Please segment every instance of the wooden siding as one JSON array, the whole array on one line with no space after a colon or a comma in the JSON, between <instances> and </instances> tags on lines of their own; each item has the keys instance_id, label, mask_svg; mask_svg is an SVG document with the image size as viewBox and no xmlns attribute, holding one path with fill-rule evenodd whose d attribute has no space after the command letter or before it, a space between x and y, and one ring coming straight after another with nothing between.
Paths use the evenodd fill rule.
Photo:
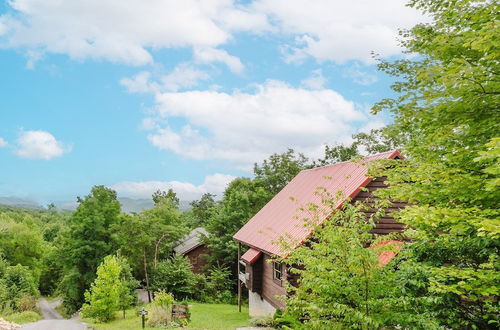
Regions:
<instances>
[{"instance_id":1,"label":"wooden siding","mask_svg":"<svg viewBox=\"0 0 500 330\"><path fill-rule=\"evenodd\" d=\"M245 284L250 291L255 292L262 295L263 270L263 261L264 259L262 254L252 265L246 264L245 272L250 275Z\"/></svg>"},{"instance_id":2,"label":"wooden siding","mask_svg":"<svg viewBox=\"0 0 500 330\"><path fill-rule=\"evenodd\" d=\"M286 276L284 266L283 268L282 281L278 281L274 280L273 275L273 263L270 256L266 254L263 254L262 263L263 268L262 277L262 295L266 301L267 301L276 308L284 308L284 303L276 296L286 296L285 283Z\"/></svg>"},{"instance_id":3,"label":"wooden siding","mask_svg":"<svg viewBox=\"0 0 500 330\"><path fill-rule=\"evenodd\" d=\"M387 234L395 232L400 232L404 231L404 224L396 222L390 214L407 206L407 203L397 202L392 202L391 206L385 209L386 214L379 219L375 221L375 228L370 232L377 234ZM361 191L352 199L352 203L359 202L369 206L374 204L379 198L373 195L374 191L388 187L385 182L386 178L385 177L381 177L375 179L366 185L366 191ZM369 216L376 212L374 209L367 209L363 211L367 216Z\"/></svg>"},{"instance_id":4,"label":"wooden siding","mask_svg":"<svg viewBox=\"0 0 500 330\"><path fill-rule=\"evenodd\" d=\"M193 272L198 274L203 272L203 268L206 264L207 262L206 258L210 251L206 246L202 245L201 245L186 253L185 256L189 259L191 263L193 268L192 267Z\"/></svg>"}]
</instances>

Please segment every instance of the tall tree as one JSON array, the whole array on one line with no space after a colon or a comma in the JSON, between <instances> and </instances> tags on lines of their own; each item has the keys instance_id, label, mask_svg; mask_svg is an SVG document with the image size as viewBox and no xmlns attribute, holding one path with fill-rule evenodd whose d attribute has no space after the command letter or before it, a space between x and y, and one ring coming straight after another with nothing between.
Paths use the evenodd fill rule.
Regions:
<instances>
[{"instance_id":1,"label":"tall tree","mask_svg":"<svg viewBox=\"0 0 500 330\"><path fill-rule=\"evenodd\" d=\"M61 288L66 309L70 312L76 311L84 303L84 293L95 279L97 268L106 255L114 254L118 247L114 233L116 226L119 222L121 208L116 196L116 192L103 186L96 186L92 188L91 193L83 198L78 198L79 205L71 218L69 230L63 241L61 254L63 258L65 275L62 281Z\"/></svg>"},{"instance_id":2,"label":"tall tree","mask_svg":"<svg viewBox=\"0 0 500 330\"><path fill-rule=\"evenodd\" d=\"M442 326L449 328L499 328L500 264L500 214L499 209L500 194L498 174L499 161L498 138L500 131L500 82L498 75L500 68L499 33L498 16L500 5L497 1L481 0L412 0L409 5L422 10L433 19L430 23L418 25L402 34L402 42L409 52L419 56L379 64L381 69L397 78L392 87L399 95L395 98L382 100L374 108L375 112L387 110L393 113L395 121L392 127L393 132L406 136L405 151L409 160L392 164L381 174L387 175L392 188L381 192L382 197L408 201L413 204L400 214L400 220L413 228L408 233L414 242L408 246L410 258L406 269L419 270L422 280L409 291L421 301L427 298L428 306Z\"/></svg>"},{"instance_id":3,"label":"tall tree","mask_svg":"<svg viewBox=\"0 0 500 330\"><path fill-rule=\"evenodd\" d=\"M192 208L193 220L192 227L197 227L204 226L207 221L213 216L216 211L217 206L217 202L215 200L215 195L210 193L206 193L198 200L192 201L190 204Z\"/></svg>"},{"instance_id":4,"label":"tall tree","mask_svg":"<svg viewBox=\"0 0 500 330\"><path fill-rule=\"evenodd\" d=\"M291 180L302 170L309 167L309 160L302 153L296 154L293 149L289 149L285 152L280 154L274 154L260 164L255 163L254 168L255 180L261 181L261 185L267 190L267 192L273 196L276 194Z\"/></svg>"},{"instance_id":5,"label":"tall tree","mask_svg":"<svg viewBox=\"0 0 500 330\"><path fill-rule=\"evenodd\" d=\"M187 229L184 223L181 222L180 212L174 200L165 196L158 199L153 208L142 212L139 214L123 215L119 226L117 230L117 238L120 244L120 252L129 262L133 270L134 275L145 283L148 289L151 281L151 270L155 268L159 260L166 257L171 253L174 243L180 238L187 233Z\"/></svg>"},{"instance_id":6,"label":"tall tree","mask_svg":"<svg viewBox=\"0 0 500 330\"><path fill-rule=\"evenodd\" d=\"M165 201L169 203L173 206L177 208L179 207L180 201L176 194L174 190L170 188L167 192L159 190L153 193L152 198L155 205L159 205L162 201L165 202Z\"/></svg>"},{"instance_id":7,"label":"tall tree","mask_svg":"<svg viewBox=\"0 0 500 330\"><path fill-rule=\"evenodd\" d=\"M216 214L210 218L206 226L209 236L207 240L207 245L211 252L209 259L212 264L219 264L230 267L235 273L237 262L237 243L231 238L241 227L269 201L272 196L266 188L261 185L259 181L248 179L250 178L238 178L231 182L225 191L223 199Z\"/></svg>"}]
</instances>

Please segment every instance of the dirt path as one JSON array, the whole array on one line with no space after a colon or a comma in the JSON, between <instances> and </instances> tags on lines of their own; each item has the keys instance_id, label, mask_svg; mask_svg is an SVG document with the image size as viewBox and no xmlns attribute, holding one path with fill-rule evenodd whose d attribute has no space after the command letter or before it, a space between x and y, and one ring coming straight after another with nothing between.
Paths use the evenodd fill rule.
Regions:
<instances>
[{"instance_id":1,"label":"dirt path","mask_svg":"<svg viewBox=\"0 0 500 330\"><path fill-rule=\"evenodd\" d=\"M22 330L83 330L87 329L83 323L79 322L77 318L69 319L65 319L54 309L61 304L61 299L56 299L50 302L43 298L39 302L39 307L44 319L40 321L26 324L21 327Z\"/></svg>"}]
</instances>

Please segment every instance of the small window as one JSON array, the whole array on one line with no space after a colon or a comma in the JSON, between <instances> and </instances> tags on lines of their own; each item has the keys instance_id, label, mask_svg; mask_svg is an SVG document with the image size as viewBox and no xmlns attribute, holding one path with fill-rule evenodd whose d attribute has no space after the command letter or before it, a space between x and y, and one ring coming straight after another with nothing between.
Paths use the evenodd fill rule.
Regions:
<instances>
[{"instance_id":1,"label":"small window","mask_svg":"<svg viewBox=\"0 0 500 330\"><path fill-rule=\"evenodd\" d=\"M274 278L276 280L282 281L282 263L278 262L273 262Z\"/></svg>"}]
</instances>

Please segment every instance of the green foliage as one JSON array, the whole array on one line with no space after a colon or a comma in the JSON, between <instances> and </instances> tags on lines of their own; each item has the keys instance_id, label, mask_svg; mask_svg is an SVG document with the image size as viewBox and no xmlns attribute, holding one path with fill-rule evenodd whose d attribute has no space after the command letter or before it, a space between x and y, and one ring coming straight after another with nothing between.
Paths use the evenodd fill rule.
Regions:
<instances>
[{"instance_id":1,"label":"green foliage","mask_svg":"<svg viewBox=\"0 0 500 330\"><path fill-rule=\"evenodd\" d=\"M438 324L447 328L497 328L499 324L500 263L498 257L500 248L499 203L500 197L499 180L499 97L499 24L497 19L500 6L496 1L411 0L410 5L427 12L433 19L432 23L418 25L409 31L402 31L402 45L419 56L391 62L381 62L378 67L399 79L392 87L399 94L396 98L383 100L374 107L374 111L388 110L394 114L395 122L390 128L393 134L404 136L407 161L389 163L385 170L375 175L387 175L391 188L378 193L381 197L411 202L412 205L399 214L399 221L406 223L412 229L407 232L413 243L408 246L407 259L399 266L401 274L420 273L410 286L410 281L403 279L405 291L401 292L412 303L418 301L425 312L433 311Z\"/></svg>"},{"instance_id":2,"label":"green foliage","mask_svg":"<svg viewBox=\"0 0 500 330\"><path fill-rule=\"evenodd\" d=\"M128 283L127 276L126 271L122 267L123 262L114 256L107 256L97 270L97 277L91 287L90 291L85 292L85 296L86 304L83 305L82 310L83 316L93 318L101 322L107 322L114 319L116 311L122 308L127 309L131 304L130 284Z\"/></svg>"},{"instance_id":3,"label":"green foliage","mask_svg":"<svg viewBox=\"0 0 500 330\"><path fill-rule=\"evenodd\" d=\"M148 287L150 274L158 264L158 260L166 258L170 255L175 242L177 241L187 233L187 228L182 221L181 214L178 208L167 198L160 198L152 209L145 210L139 214L125 215L121 216L120 224L117 229L117 236L120 246L120 252L128 261L132 268L133 273L135 277L145 282Z\"/></svg>"},{"instance_id":4,"label":"green foliage","mask_svg":"<svg viewBox=\"0 0 500 330\"><path fill-rule=\"evenodd\" d=\"M291 286L287 289L294 293L287 300L287 310L282 322L283 326L297 326L297 321L302 319L304 328L316 329L335 328L346 328L363 329L397 325L414 328L419 326L405 322L405 310L392 303L394 296L392 290L397 284L393 270L380 264L378 257L383 250L395 251L398 246L391 244L380 244L369 232L374 226L373 218L367 221L365 213L361 212L365 206L361 205L346 204L343 209L334 213L329 220L320 227L316 226L326 207L331 213L335 204L335 194L323 192L323 207L319 209L319 205L308 205L304 207L313 215L304 224L314 231L314 237L307 246L302 246L294 251L284 261L288 266L288 274L299 275L298 287ZM432 322L428 322L427 327L432 327ZM420 322L427 321L421 317Z\"/></svg>"},{"instance_id":5,"label":"green foliage","mask_svg":"<svg viewBox=\"0 0 500 330\"><path fill-rule=\"evenodd\" d=\"M174 301L174 297L172 293L169 293L163 290L161 290L155 293L155 297L152 303L152 305L160 307L168 307L173 305Z\"/></svg>"},{"instance_id":6,"label":"green foliage","mask_svg":"<svg viewBox=\"0 0 500 330\"><path fill-rule=\"evenodd\" d=\"M259 181L263 188L272 196L276 194L291 180L302 170L308 167L308 160L302 153L296 154L293 149L288 149L287 152L280 154L274 154L260 164L255 164L254 167L255 180Z\"/></svg>"},{"instance_id":7,"label":"green foliage","mask_svg":"<svg viewBox=\"0 0 500 330\"><path fill-rule=\"evenodd\" d=\"M61 290L67 311L71 313L79 309L84 300L84 292L89 289L95 278L97 269L99 265L107 255L114 254L118 248L115 235L113 235L113 230L120 221L120 204L117 199L116 192L103 186L94 186L89 195L84 198L78 198L79 206L72 215L69 230L62 243L61 256L64 267L64 277L62 281Z\"/></svg>"},{"instance_id":8,"label":"green foliage","mask_svg":"<svg viewBox=\"0 0 500 330\"><path fill-rule=\"evenodd\" d=\"M173 207L178 208L180 203L179 198L178 198L176 193L170 188L167 192L158 190L152 194L152 199L155 205L157 205L161 203L168 203L172 205Z\"/></svg>"},{"instance_id":9,"label":"green foliage","mask_svg":"<svg viewBox=\"0 0 500 330\"><path fill-rule=\"evenodd\" d=\"M192 267L190 261L185 257L176 254L172 257L163 261L159 262L153 273L152 280L152 289L155 291L164 291L172 293L178 299L183 300L192 296L196 289L194 284L196 280L194 275L191 270Z\"/></svg>"},{"instance_id":10,"label":"green foliage","mask_svg":"<svg viewBox=\"0 0 500 330\"><path fill-rule=\"evenodd\" d=\"M13 313L8 315L4 315L2 316L6 321L11 322L22 325L22 324L35 322L41 320L42 318L40 314L34 311L23 311L25 312Z\"/></svg>"},{"instance_id":11,"label":"green foliage","mask_svg":"<svg viewBox=\"0 0 500 330\"><path fill-rule=\"evenodd\" d=\"M340 144L335 145L331 146L327 145L325 147L324 153L324 157L314 162L314 166L323 166L333 164L338 162L347 161L359 156L358 147L356 143L352 143L351 145L347 146Z\"/></svg>"},{"instance_id":12,"label":"green foliage","mask_svg":"<svg viewBox=\"0 0 500 330\"><path fill-rule=\"evenodd\" d=\"M261 183L263 180L253 180L246 178L238 178L230 183L224 193L224 197L216 214L207 223L206 228L210 235L206 241L207 245L211 252L208 260L213 265L220 264L231 268L234 273L236 272L237 258L237 243L231 238L241 227L269 201L272 196Z\"/></svg>"},{"instance_id":13,"label":"green foliage","mask_svg":"<svg viewBox=\"0 0 500 330\"><path fill-rule=\"evenodd\" d=\"M164 327L168 325L172 320L172 306L174 302L174 296L170 293L161 290L155 294L155 298L150 305L148 317L148 325L154 327Z\"/></svg>"},{"instance_id":14,"label":"green foliage","mask_svg":"<svg viewBox=\"0 0 500 330\"><path fill-rule=\"evenodd\" d=\"M209 193L205 193L199 200L192 201L190 204L192 208L193 219L190 224L191 228L204 227L206 223L215 213L217 209L217 203L215 200L215 195Z\"/></svg>"},{"instance_id":15,"label":"green foliage","mask_svg":"<svg viewBox=\"0 0 500 330\"><path fill-rule=\"evenodd\" d=\"M232 304L236 303L236 297L232 290L233 283L234 281L230 269L218 266L214 266L206 270L205 274L195 274L195 279L193 299L200 302L221 303L225 303Z\"/></svg>"},{"instance_id":16,"label":"green foliage","mask_svg":"<svg viewBox=\"0 0 500 330\"><path fill-rule=\"evenodd\" d=\"M8 266L5 261L0 260L0 312L9 312L33 310L36 309L36 305L32 303L39 294L37 287L37 283L28 267L19 264L15 266Z\"/></svg>"},{"instance_id":17,"label":"green foliage","mask_svg":"<svg viewBox=\"0 0 500 330\"><path fill-rule=\"evenodd\" d=\"M138 299L136 291L139 283L132 275L131 267L124 258L117 257L121 270L120 275L121 286L119 291L119 295L118 304L119 308L123 313L123 318L125 318L125 313L128 308L137 304Z\"/></svg>"},{"instance_id":18,"label":"green foliage","mask_svg":"<svg viewBox=\"0 0 500 330\"><path fill-rule=\"evenodd\" d=\"M37 219L28 213L21 213L10 212L6 213L0 213L0 252L9 263L13 265L19 264L27 267L32 271L35 281L38 282L42 266L41 260L44 254L46 245L43 238Z\"/></svg>"}]
</instances>

